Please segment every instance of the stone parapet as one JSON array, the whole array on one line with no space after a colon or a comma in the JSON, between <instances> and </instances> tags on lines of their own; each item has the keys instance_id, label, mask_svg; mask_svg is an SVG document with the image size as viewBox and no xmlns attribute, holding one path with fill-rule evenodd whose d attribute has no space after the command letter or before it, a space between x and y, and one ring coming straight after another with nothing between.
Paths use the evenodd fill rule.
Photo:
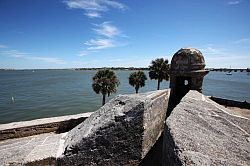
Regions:
<instances>
[{"instance_id":1,"label":"stone parapet","mask_svg":"<svg viewBox=\"0 0 250 166\"><path fill-rule=\"evenodd\" d=\"M125 165L130 166L138 165L145 166L149 165L176 166L182 165L187 166L210 165L232 165L241 166L250 165L249 161L250 157L250 119L232 114L224 107L218 104L207 97L196 91L191 90L183 97L179 104L175 107L165 123L165 117L169 100L170 89L139 94L127 95L119 95L95 112L93 113L70 116L42 119L26 122L21 122L1 125L0 129L10 130L20 128L28 128L50 123L63 123L75 119L91 116L68 132L58 134L54 132L0 141L0 165L91 165ZM155 162L161 157L163 162ZM164 134L160 137L163 130Z\"/></svg>"},{"instance_id":2,"label":"stone parapet","mask_svg":"<svg viewBox=\"0 0 250 166\"><path fill-rule=\"evenodd\" d=\"M84 113L80 114L63 116L57 117L45 118L28 121L16 122L5 124L0 124L0 140L4 140L13 138L17 138L30 136L38 134L53 132L62 133L60 132L65 132L70 130L82 122L92 114L92 112L87 112L89 113Z\"/></svg>"},{"instance_id":3,"label":"stone parapet","mask_svg":"<svg viewBox=\"0 0 250 166\"><path fill-rule=\"evenodd\" d=\"M55 165L57 153L60 148L62 138L66 133L57 134L55 133L47 133L43 134L35 135L32 136L20 138L11 139L5 140L0 142L0 165L3 166L19 166L23 165L28 166L44 166Z\"/></svg>"},{"instance_id":4,"label":"stone parapet","mask_svg":"<svg viewBox=\"0 0 250 166\"><path fill-rule=\"evenodd\" d=\"M177 166L182 165L186 166L215 165L224 165L245 166L250 165L250 124L250 120L247 118L233 115L225 108L211 100L207 97L196 91L191 90L185 95L177 106L173 110L171 114L166 121L166 124L163 139L163 165L166 166L170 165Z\"/></svg>"},{"instance_id":5,"label":"stone parapet","mask_svg":"<svg viewBox=\"0 0 250 166\"><path fill-rule=\"evenodd\" d=\"M237 101L223 98L212 96L209 98L219 104L227 106L236 107L241 108L250 109L250 103L246 101Z\"/></svg>"},{"instance_id":6,"label":"stone parapet","mask_svg":"<svg viewBox=\"0 0 250 166\"><path fill-rule=\"evenodd\" d=\"M70 131L68 133L65 138L65 142L62 151L62 155L58 158L57 163L59 165L87 165L91 166L98 165L139 165L139 164L160 136L164 128L164 123L167 109L170 90L161 90L141 94L125 95L120 95L116 97L95 112L85 121Z\"/></svg>"}]
</instances>

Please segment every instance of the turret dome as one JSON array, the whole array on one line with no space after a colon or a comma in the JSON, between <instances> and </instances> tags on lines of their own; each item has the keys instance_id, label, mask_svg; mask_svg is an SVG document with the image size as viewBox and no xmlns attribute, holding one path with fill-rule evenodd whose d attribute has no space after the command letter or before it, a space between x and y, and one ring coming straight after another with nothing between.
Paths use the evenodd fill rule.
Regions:
<instances>
[{"instance_id":1,"label":"turret dome","mask_svg":"<svg viewBox=\"0 0 250 166\"><path fill-rule=\"evenodd\" d=\"M181 48L180 50L175 53L172 59L171 64L171 71L184 71L188 72L189 71L200 70L204 70L205 66L205 62L204 58L202 54L198 49L192 48Z\"/></svg>"}]
</instances>

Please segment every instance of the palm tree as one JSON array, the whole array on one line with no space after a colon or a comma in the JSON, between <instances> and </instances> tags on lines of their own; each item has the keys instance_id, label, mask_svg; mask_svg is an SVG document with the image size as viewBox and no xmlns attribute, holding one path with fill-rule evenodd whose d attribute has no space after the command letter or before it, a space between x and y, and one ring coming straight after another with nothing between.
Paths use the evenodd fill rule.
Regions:
<instances>
[{"instance_id":1,"label":"palm tree","mask_svg":"<svg viewBox=\"0 0 250 166\"><path fill-rule=\"evenodd\" d=\"M134 87L135 87L136 93L138 93L139 88L145 86L145 80L147 80L147 78L145 74L143 73L145 72L139 71L137 72L132 72L129 77L129 84Z\"/></svg>"},{"instance_id":2,"label":"palm tree","mask_svg":"<svg viewBox=\"0 0 250 166\"><path fill-rule=\"evenodd\" d=\"M164 58L158 58L152 61L150 66L149 67L149 75L150 79L153 79L158 80L157 89L158 91L160 88L160 83L164 80L169 80L169 68L168 59L164 60Z\"/></svg>"},{"instance_id":3,"label":"palm tree","mask_svg":"<svg viewBox=\"0 0 250 166\"><path fill-rule=\"evenodd\" d=\"M108 69L103 69L98 71L93 78L93 80L92 87L95 92L95 93L100 94L100 92L103 96L102 103L103 106L105 103L106 95L110 96L111 93L115 93L119 84L119 81L114 72Z\"/></svg>"}]
</instances>

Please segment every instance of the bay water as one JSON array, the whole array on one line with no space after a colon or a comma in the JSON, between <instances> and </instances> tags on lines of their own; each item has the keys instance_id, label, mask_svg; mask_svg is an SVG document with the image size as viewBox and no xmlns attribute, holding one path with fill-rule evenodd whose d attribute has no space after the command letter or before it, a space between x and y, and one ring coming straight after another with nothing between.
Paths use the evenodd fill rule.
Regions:
<instances>
[{"instance_id":1,"label":"bay water","mask_svg":"<svg viewBox=\"0 0 250 166\"><path fill-rule=\"evenodd\" d=\"M0 124L18 121L30 120L40 118L68 115L95 111L101 106L102 98L101 94L96 94L92 89L92 77L95 75L96 71L92 70L87 71L67 70L15 70L13 71L0 71ZM203 84L203 93L206 95L220 97L234 100L250 102L250 75L245 72L235 72L231 75L228 75L224 72L210 72L205 78ZM125 94L136 93L133 87L129 85L128 80L129 74L134 71L116 70L115 72L120 80L120 84L116 94L112 94L107 100L109 100L119 94ZM139 92L144 92L156 90L158 81L147 79L145 87L139 89ZM169 81L163 81L161 84L161 89L169 88ZM145 72L148 77L148 71Z\"/></svg>"}]
</instances>

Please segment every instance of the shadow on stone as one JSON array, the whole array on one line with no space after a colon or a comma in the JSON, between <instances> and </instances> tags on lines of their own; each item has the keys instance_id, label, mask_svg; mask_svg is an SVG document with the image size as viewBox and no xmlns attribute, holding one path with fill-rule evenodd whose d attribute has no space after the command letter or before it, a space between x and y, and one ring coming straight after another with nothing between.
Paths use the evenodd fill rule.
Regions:
<instances>
[{"instance_id":1,"label":"shadow on stone","mask_svg":"<svg viewBox=\"0 0 250 166\"><path fill-rule=\"evenodd\" d=\"M181 166L182 164L178 157L177 157L178 155L175 149L179 149L176 146L172 136L170 132L170 130L166 124L163 134L163 138L164 138L162 142L162 159L161 157L162 166Z\"/></svg>"},{"instance_id":2,"label":"shadow on stone","mask_svg":"<svg viewBox=\"0 0 250 166\"><path fill-rule=\"evenodd\" d=\"M75 119L71 119L67 121L61 122L59 125L57 130L56 131L57 134L67 132L71 130L75 127L81 123L88 118L86 117L80 117L82 118Z\"/></svg>"},{"instance_id":3,"label":"shadow on stone","mask_svg":"<svg viewBox=\"0 0 250 166\"><path fill-rule=\"evenodd\" d=\"M181 96L177 97L174 93L170 93L170 95L168 105L166 116L166 119L170 116L172 111L180 102L183 96Z\"/></svg>"},{"instance_id":4,"label":"shadow on stone","mask_svg":"<svg viewBox=\"0 0 250 166\"><path fill-rule=\"evenodd\" d=\"M162 166L161 160L162 162L162 155L163 139L163 132L157 141L147 154L140 164L138 165L141 166Z\"/></svg>"}]
</instances>

